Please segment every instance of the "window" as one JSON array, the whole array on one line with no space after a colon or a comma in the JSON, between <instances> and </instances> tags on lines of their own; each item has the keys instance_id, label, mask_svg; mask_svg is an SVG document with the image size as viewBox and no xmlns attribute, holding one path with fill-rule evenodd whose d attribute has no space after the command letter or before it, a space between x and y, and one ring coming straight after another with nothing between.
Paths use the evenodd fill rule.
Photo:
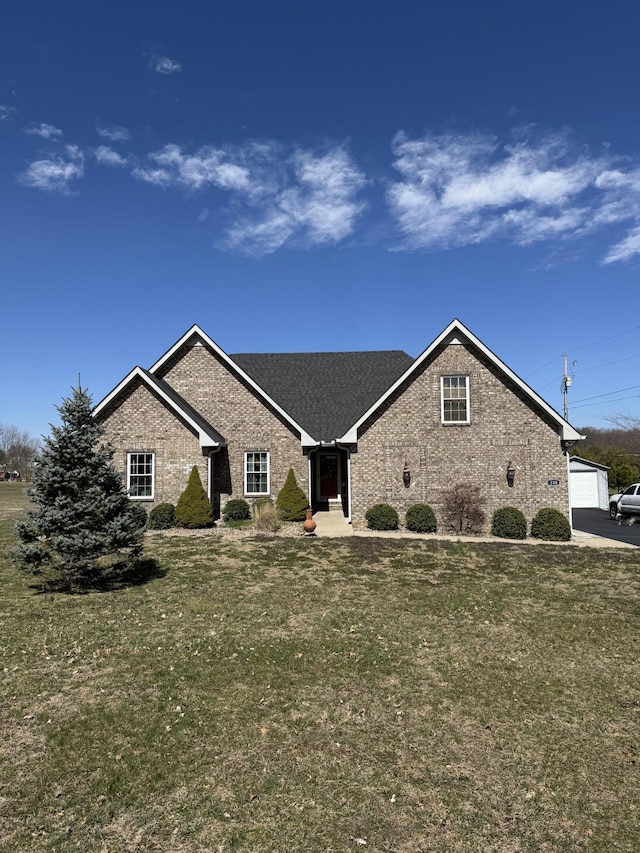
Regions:
<instances>
[{"instance_id":1,"label":"window","mask_svg":"<svg viewBox=\"0 0 640 853\"><path fill-rule=\"evenodd\" d=\"M269 495L269 453L265 451L258 452L245 452L245 495Z\"/></svg>"},{"instance_id":2,"label":"window","mask_svg":"<svg viewBox=\"0 0 640 853\"><path fill-rule=\"evenodd\" d=\"M133 452L127 454L127 488L130 498L137 499L153 499L154 495L154 453L146 452Z\"/></svg>"},{"instance_id":3,"label":"window","mask_svg":"<svg viewBox=\"0 0 640 853\"><path fill-rule=\"evenodd\" d=\"M469 411L469 377L463 375L441 376L441 402L442 410L441 415L443 423L459 424L470 422Z\"/></svg>"}]
</instances>

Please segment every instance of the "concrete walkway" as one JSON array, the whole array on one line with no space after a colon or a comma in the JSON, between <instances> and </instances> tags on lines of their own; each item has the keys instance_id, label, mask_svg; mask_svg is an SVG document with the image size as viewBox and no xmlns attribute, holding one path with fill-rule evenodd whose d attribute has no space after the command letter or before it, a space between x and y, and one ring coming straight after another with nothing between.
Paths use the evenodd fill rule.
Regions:
<instances>
[{"instance_id":1,"label":"concrete walkway","mask_svg":"<svg viewBox=\"0 0 640 853\"><path fill-rule=\"evenodd\" d=\"M321 537L341 537L352 536L354 532L351 526L341 511L333 511L317 511L313 516L317 526L314 534Z\"/></svg>"}]
</instances>

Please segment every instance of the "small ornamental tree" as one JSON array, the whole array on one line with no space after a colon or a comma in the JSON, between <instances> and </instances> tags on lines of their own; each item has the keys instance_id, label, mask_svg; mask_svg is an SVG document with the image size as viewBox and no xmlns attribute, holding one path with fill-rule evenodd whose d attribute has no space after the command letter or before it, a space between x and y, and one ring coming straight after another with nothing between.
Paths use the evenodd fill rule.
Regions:
<instances>
[{"instance_id":1,"label":"small ornamental tree","mask_svg":"<svg viewBox=\"0 0 640 853\"><path fill-rule=\"evenodd\" d=\"M443 495L443 505L442 512L446 527L452 532L458 534L478 534L482 532L485 520L485 514L482 508L485 502L478 487L467 483L455 485Z\"/></svg>"},{"instance_id":2,"label":"small ornamental tree","mask_svg":"<svg viewBox=\"0 0 640 853\"><path fill-rule=\"evenodd\" d=\"M203 486L197 466L195 464L191 471L187 487L180 496L176 505L175 514L175 524L179 527L191 529L207 528L213 526L214 522L213 508Z\"/></svg>"},{"instance_id":3,"label":"small ornamental tree","mask_svg":"<svg viewBox=\"0 0 640 853\"><path fill-rule=\"evenodd\" d=\"M298 486L293 469L290 468L285 482L276 499L276 506L281 520L294 522L304 520L306 516L305 510L309 507L309 502L307 497L303 490Z\"/></svg>"},{"instance_id":4,"label":"small ornamental tree","mask_svg":"<svg viewBox=\"0 0 640 853\"><path fill-rule=\"evenodd\" d=\"M91 398L85 390L79 388L58 407L62 424L51 427L51 435L43 439L43 448L37 460L28 494L33 506L26 511L27 519L15 524L19 543L12 555L21 570L40 577L44 586L61 589L89 587L121 573L141 552L145 521L127 496L120 475L112 465L114 450L103 441L104 429L92 416Z\"/></svg>"}]
</instances>

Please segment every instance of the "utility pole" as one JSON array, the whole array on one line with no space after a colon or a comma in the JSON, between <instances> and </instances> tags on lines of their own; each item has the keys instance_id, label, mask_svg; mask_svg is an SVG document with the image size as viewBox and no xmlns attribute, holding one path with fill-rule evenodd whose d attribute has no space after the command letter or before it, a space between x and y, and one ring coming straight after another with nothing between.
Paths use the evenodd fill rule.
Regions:
<instances>
[{"instance_id":1,"label":"utility pole","mask_svg":"<svg viewBox=\"0 0 640 853\"><path fill-rule=\"evenodd\" d=\"M563 370L563 378L561 388L563 394L564 406L564 419L568 420L569 413L568 404L568 390L572 385L573 376L568 374L568 358L566 352L563 356L564 369ZM574 360L572 366L576 363Z\"/></svg>"}]
</instances>

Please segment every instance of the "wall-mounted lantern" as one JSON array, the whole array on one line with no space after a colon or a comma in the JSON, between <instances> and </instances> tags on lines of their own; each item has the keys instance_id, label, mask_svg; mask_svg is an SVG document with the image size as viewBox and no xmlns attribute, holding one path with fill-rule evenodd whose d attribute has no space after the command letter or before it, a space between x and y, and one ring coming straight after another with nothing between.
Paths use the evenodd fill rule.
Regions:
<instances>
[{"instance_id":1,"label":"wall-mounted lantern","mask_svg":"<svg viewBox=\"0 0 640 853\"><path fill-rule=\"evenodd\" d=\"M514 484L515 474L515 468L510 459L507 464L506 475L507 483L510 488L512 488Z\"/></svg>"},{"instance_id":2,"label":"wall-mounted lantern","mask_svg":"<svg viewBox=\"0 0 640 853\"><path fill-rule=\"evenodd\" d=\"M402 477L403 481L405 487L409 487L411 480L411 475L410 470L407 463L405 462L404 468L402 473Z\"/></svg>"}]
</instances>

